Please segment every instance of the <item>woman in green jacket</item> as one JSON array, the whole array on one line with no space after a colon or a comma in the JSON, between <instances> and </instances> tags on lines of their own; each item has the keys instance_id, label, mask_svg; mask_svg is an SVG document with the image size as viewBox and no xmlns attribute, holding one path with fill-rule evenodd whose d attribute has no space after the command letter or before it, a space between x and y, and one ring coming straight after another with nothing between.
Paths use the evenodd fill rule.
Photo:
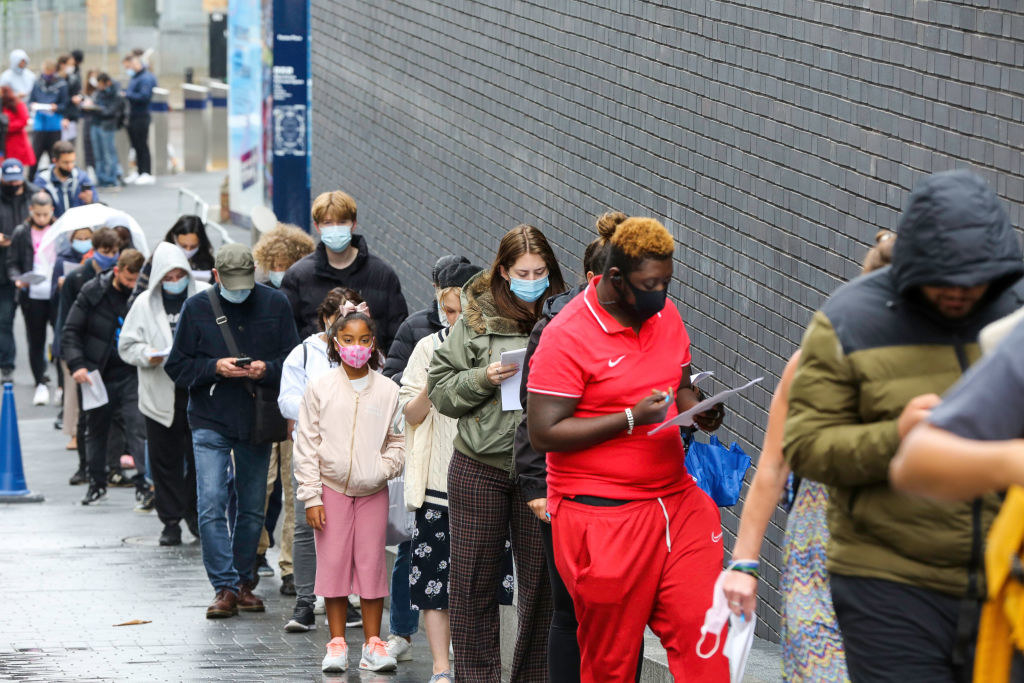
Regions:
<instances>
[{"instance_id":1,"label":"woman in green jacket","mask_svg":"<svg viewBox=\"0 0 1024 683\"><path fill-rule=\"evenodd\" d=\"M544 235L533 226L519 225L502 238L493 266L465 283L462 296L463 313L443 345L433 355L428 378L429 398L440 413L459 420L448 484L451 541L450 618L456 667L461 681L495 683L501 679L497 590L509 526L518 579L518 634L510 679L522 683L547 680L547 636L551 615L550 588L547 581L538 520L525 503L513 472L513 439L522 410L503 411L499 385L519 372L515 364L501 364L502 352L524 349L545 299L566 289L552 250ZM413 539L413 554L419 551L417 540Z\"/></svg>"}]
</instances>

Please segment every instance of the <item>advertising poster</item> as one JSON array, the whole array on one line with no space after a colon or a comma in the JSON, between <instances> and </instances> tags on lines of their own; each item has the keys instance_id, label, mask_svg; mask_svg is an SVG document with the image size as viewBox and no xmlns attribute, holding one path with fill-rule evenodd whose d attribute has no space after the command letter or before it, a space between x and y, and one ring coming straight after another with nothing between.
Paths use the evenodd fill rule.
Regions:
<instances>
[{"instance_id":1,"label":"advertising poster","mask_svg":"<svg viewBox=\"0 0 1024 683\"><path fill-rule=\"evenodd\" d=\"M273 157L273 209L279 220L297 225L310 231L310 98L309 2L298 2L294 0L274 0L273 22L274 28L273 54L274 58L271 79L273 106L271 125Z\"/></svg>"},{"instance_id":2,"label":"advertising poster","mask_svg":"<svg viewBox=\"0 0 1024 683\"><path fill-rule=\"evenodd\" d=\"M229 148L229 184L232 221L242 225L249 225L251 209L263 204L263 70L262 19L261 0L231 0L228 18L228 80L230 84L228 106Z\"/></svg>"}]
</instances>

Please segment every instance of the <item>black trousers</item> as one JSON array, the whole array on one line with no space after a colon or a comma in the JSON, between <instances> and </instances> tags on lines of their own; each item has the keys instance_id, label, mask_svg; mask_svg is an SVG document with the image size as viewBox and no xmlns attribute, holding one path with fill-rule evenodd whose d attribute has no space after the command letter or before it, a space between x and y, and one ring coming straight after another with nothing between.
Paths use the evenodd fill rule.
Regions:
<instances>
[{"instance_id":1,"label":"black trousers","mask_svg":"<svg viewBox=\"0 0 1024 683\"><path fill-rule=\"evenodd\" d=\"M163 524L177 524L182 520L197 519L197 492L196 475L192 436L186 413L188 398L187 390L177 389L175 393L173 423L169 428L149 417L145 417L150 461L151 474L153 479L156 513Z\"/></svg>"},{"instance_id":2,"label":"black trousers","mask_svg":"<svg viewBox=\"0 0 1024 683\"><path fill-rule=\"evenodd\" d=\"M147 117L129 118L127 129L131 146L135 151L137 168L139 174L151 174L151 159L148 141L148 132L151 118Z\"/></svg>"},{"instance_id":3,"label":"black trousers","mask_svg":"<svg viewBox=\"0 0 1024 683\"><path fill-rule=\"evenodd\" d=\"M115 371L103 374L102 377L109 399L107 404L84 413L86 421L86 450L90 480L93 485L106 487L106 479L108 452L108 440L115 414L120 414L124 427L125 447L144 471L146 428L144 419L138 408L138 384L137 373L134 367L120 367Z\"/></svg>"},{"instance_id":4,"label":"black trousers","mask_svg":"<svg viewBox=\"0 0 1024 683\"><path fill-rule=\"evenodd\" d=\"M33 131L32 136L32 145L37 161L35 165L30 168L29 179L34 180L35 174L43 154L46 153L48 157L50 166L52 166L55 162L51 155L52 148L55 143L61 140L62 131Z\"/></svg>"},{"instance_id":5,"label":"black trousers","mask_svg":"<svg viewBox=\"0 0 1024 683\"><path fill-rule=\"evenodd\" d=\"M46 382L47 356L46 351L47 325L54 325L56 315L55 306L51 306L50 300L31 299L25 291L19 293L19 305L21 306L26 328L27 353L34 380L37 385Z\"/></svg>"},{"instance_id":6,"label":"black trousers","mask_svg":"<svg viewBox=\"0 0 1024 683\"><path fill-rule=\"evenodd\" d=\"M912 681L927 681L931 683L968 683L973 675L974 642L977 631L977 621L967 626L972 628L971 648L960 662L954 662L954 654L963 600L930 590L890 581L831 574L830 578L832 598L844 644L848 670L852 683L908 683Z\"/></svg>"}]
</instances>

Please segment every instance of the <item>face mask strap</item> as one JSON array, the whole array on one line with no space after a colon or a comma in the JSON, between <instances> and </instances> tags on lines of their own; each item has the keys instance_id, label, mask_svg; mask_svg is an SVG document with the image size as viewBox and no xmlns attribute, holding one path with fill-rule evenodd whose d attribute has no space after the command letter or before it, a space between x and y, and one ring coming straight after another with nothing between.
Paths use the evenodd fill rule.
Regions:
<instances>
[{"instance_id":1,"label":"face mask strap","mask_svg":"<svg viewBox=\"0 0 1024 683\"><path fill-rule=\"evenodd\" d=\"M719 648L721 636L719 632L715 634L715 644L711 651L706 654L702 653L702 645L708 633L708 630L702 626L701 631L701 637L696 646L696 651L699 657L703 659L708 659L712 657Z\"/></svg>"}]
</instances>

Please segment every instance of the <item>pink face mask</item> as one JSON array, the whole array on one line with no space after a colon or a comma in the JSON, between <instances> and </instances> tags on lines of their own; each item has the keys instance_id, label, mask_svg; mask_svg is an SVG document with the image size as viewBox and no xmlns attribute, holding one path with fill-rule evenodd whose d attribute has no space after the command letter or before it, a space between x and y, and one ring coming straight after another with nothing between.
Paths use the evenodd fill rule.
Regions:
<instances>
[{"instance_id":1,"label":"pink face mask","mask_svg":"<svg viewBox=\"0 0 1024 683\"><path fill-rule=\"evenodd\" d=\"M358 369L363 367L369 360L374 352L371 348L360 345L343 346L335 339L336 348L342 361L350 367Z\"/></svg>"}]
</instances>

